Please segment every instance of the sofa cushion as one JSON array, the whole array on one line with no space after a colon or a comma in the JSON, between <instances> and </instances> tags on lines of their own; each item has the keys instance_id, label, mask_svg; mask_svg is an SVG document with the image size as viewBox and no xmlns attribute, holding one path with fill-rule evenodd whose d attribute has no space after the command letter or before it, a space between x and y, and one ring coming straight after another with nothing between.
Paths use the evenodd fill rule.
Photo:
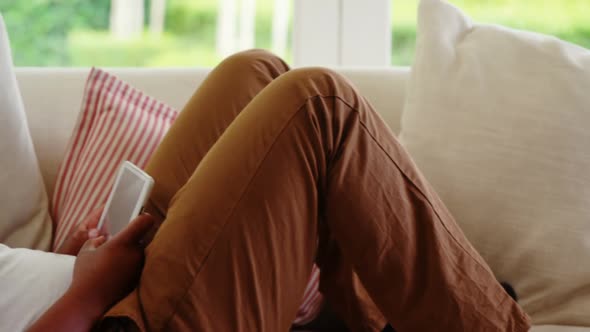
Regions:
<instances>
[{"instance_id":1,"label":"sofa cushion","mask_svg":"<svg viewBox=\"0 0 590 332\"><path fill-rule=\"evenodd\" d=\"M552 37L490 25L474 23L457 8L445 1L425 0L420 3L416 57L409 84L402 122L401 140L455 217L467 236L489 264L499 279L511 283L520 297L520 303L536 324L558 324L590 326L590 134L588 128L590 124L590 52Z\"/></svg>"},{"instance_id":2,"label":"sofa cushion","mask_svg":"<svg viewBox=\"0 0 590 332\"><path fill-rule=\"evenodd\" d=\"M560 325L562 326L554 325L543 325L541 326L535 326L531 328L530 332L590 332L590 327L584 327L566 326Z\"/></svg>"},{"instance_id":3,"label":"sofa cushion","mask_svg":"<svg viewBox=\"0 0 590 332\"><path fill-rule=\"evenodd\" d=\"M0 15L0 171L0 242L12 247L22 247L40 249L48 249L51 241L52 225L48 210L48 200L30 135L22 101L13 70L13 66L9 42L3 19Z\"/></svg>"},{"instance_id":4,"label":"sofa cushion","mask_svg":"<svg viewBox=\"0 0 590 332\"><path fill-rule=\"evenodd\" d=\"M75 257L67 255L60 255L39 250L33 250L21 248L13 249L0 244L0 285L2 285L2 294L0 298L0 331L25 331L27 327L37 320L48 308L64 294L70 285L74 269Z\"/></svg>"}]
</instances>

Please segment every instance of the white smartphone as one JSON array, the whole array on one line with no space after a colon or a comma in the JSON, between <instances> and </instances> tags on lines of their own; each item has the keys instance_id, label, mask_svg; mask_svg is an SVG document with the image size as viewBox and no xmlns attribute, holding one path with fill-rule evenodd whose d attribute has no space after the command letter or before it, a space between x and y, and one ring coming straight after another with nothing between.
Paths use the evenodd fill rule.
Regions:
<instances>
[{"instance_id":1,"label":"white smartphone","mask_svg":"<svg viewBox=\"0 0 590 332\"><path fill-rule=\"evenodd\" d=\"M150 193L154 182L153 178L129 161L124 161L118 171L113 187L98 224L98 229L102 229L111 235L115 235L123 229L137 216L138 216Z\"/></svg>"}]
</instances>

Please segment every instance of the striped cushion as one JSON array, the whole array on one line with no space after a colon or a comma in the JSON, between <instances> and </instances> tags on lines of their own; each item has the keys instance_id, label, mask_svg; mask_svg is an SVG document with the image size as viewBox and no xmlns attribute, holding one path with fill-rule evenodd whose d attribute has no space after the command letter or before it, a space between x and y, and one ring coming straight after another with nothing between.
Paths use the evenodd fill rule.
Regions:
<instances>
[{"instance_id":1,"label":"striped cushion","mask_svg":"<svg viewBox=\"0 0 590 332\"><path fill-rule=\"evenodd\" d=\"M59 247L71 229L94 209L105 204L114 181L115 174L122 161L128 160L142 168L146 165L148 159L177 115L174 109L144 94L116 77L94 67L90 72L86 85L81 111L57 178L52 209L56 230L54 241L54 248Z\"/></svg>"},{"instance_id":2,"label":"striped cushion","mask_svg":"<svg viewBox=\"0 0 590 332\"><path fill-rule=\"evenodd\" d=\"M52 209L56 230L54 241L54 248L59 247L71 229L94 209L105 204L111 189L118 166L126 159L143 168L177 115L177 111L132 87L115 76L94 67L90 73L86 84L81 112L71 138L57 178ZM320 310L323 300L318 288L319 280L319 269L314 265L312 275L304 294L303 302L297 314L294 324L303 325L315 318Z\"/></svg>"}]
</instances>

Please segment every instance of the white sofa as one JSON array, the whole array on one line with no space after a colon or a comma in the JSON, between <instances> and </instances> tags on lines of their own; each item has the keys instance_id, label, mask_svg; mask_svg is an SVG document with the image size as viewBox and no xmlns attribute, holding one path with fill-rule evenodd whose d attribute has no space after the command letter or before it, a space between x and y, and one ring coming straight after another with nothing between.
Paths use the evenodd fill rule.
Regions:
<instances>
[{"instance_id":1,"label":"white sofa","mask_svg":"<svg viewBox=\"0 0 590 332\"><path fill-rule=\"evenodd\" d=\"M23 99L31 133L49 196L51 197L59 165L79 112L82 95L89 68L16 68L16 74ZM129 68L113 68L107 70L147 93L173 107L180 109L209 72L209 69L199 68L143 69ZM399 134L401 113L404 97L404 85L409 73L409 68L393 68L368 70L354 69L340 70L352 80L380 112L394 131Z\"/></svg>"},{"instance_id":2,"label":"white sofa","mask_svg":"<svg viewBox=\"0 0 590 332\"><path fill-rule=\"evenodd\" d=\"M23 98L33 140L48 193L51 198L53 191L57 172L78 114L85 80L90 68L16 68L16 74ZM399 133L401 116L404 103L405 83L409 76L409 67L394 67L379 69L337 69L349 78L375 107L395 133ZM208 73L209 69L199 68L147 69L129 68L117 68L108 70L140 89L180 110L184 103ZM590 328L550 326L538 326L533 328L533 332L577 332L590 331Z\"/></svg>"}]
</instances>

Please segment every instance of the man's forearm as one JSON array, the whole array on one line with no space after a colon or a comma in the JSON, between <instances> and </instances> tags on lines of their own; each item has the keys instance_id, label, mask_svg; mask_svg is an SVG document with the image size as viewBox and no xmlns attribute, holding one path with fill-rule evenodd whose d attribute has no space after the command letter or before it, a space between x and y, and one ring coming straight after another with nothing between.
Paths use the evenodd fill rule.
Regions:
<instances>
[{"instance_id":1,"label":"man's forearm","mask_svg":"<svg viewBox=\"0 0 590 332\"><path fill-rule=\"evenodd\" d=\"M94 325L101 316L105 310L104 306L95 303L83 297L82 292L70 289L41 316L28 330L28 332L38 332L45 331L66 332L90 331Z\"/></svg>"}]
</instances>

